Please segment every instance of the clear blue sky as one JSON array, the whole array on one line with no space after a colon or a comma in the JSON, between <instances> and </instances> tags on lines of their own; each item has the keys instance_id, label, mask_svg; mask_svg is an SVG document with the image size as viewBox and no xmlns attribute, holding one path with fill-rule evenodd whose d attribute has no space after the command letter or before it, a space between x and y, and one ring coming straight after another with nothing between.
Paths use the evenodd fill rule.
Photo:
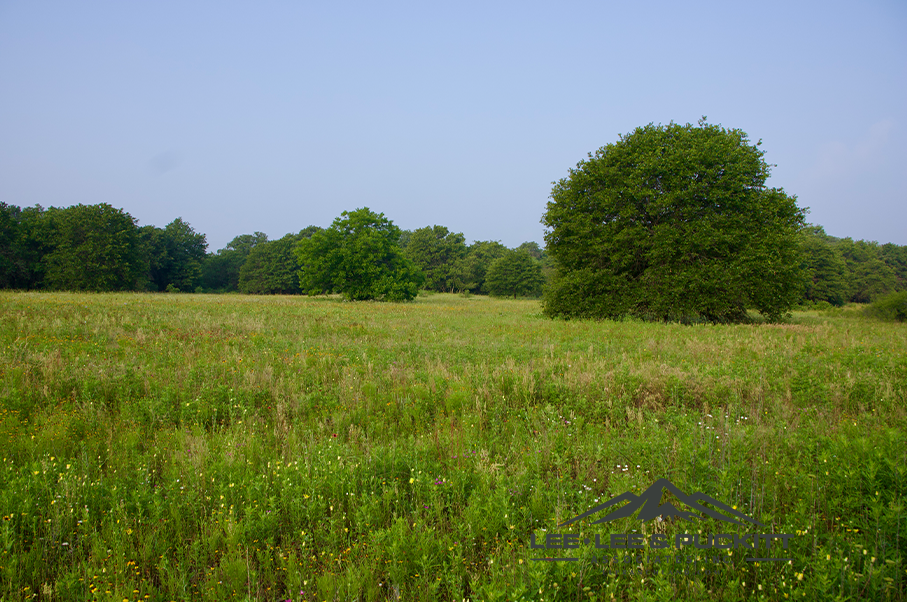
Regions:
<instances>
[{"instance_id":1,"label":"clear blue sky","mask_svg":"<svg viewBox=\"0 0 907 602\"><path fill-rule=\"evenodd\" d=\"M179 216L207 235L210 250L221 248L236 235L261 230L273 239L311 224L326 226L343 211L367 205L408 230L436 223L465 234L467 240L499 240L511 247L531 239L543 244L542 215L554 182L589 153L645 123L695 122L701 117L762 140L768 163L776 164L769 185L784 187L829 234L907 245L907 82L907 1L895 0L852 2L346 2L37 2L0 0L0 200L17 205L64 206L105 202L128 211L142 223L163 226Z\"/></svg>"}]
</instances>

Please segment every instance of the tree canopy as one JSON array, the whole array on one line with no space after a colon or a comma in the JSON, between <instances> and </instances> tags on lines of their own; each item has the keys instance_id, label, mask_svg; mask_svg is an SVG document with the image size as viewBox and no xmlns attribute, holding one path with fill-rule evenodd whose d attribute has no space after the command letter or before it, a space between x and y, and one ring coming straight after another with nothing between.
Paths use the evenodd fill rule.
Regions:
<instances>
[{"instance_id":1,"label":"tree canopy","mask_svg":"<svg viewBox=\"0 0 907 602\"><path fill-rule=\"evenodd\" d=\"M802 271L798 233L803 226L804 211L783 190L764 186L770 170L758 145L750 144L745 132L708 124L704 118L696 125L643 126L591 154L554 185L543 221L548 252L555 258L558 270L545 294L544 311L548 316L610 318L631 315L647 319L728 321L745 320L747 308L757 308L768 320L778 320L801 299L804 276Z\"/></svg>"},{"instance_id":2,"label":"tree canopy","mask_svg":"<svg viewBox=\"0 0 907 602\"><path fill-rule=\"evenodd\" d=\"M235 237L223 249L219 249L216 253L209 253L202 265L202 286L207 291L213 291L226 292L239 290L240 271L255 246L268 242L267 235L261 232L256 232L252 234L245 234Z\"/></svg>"},{"instance_id":3,"label":"tree canopy","mask_svg":"<svg viewBox=\"0 0 907 602\"><path fill-rule=\"evenodd\" d=\"M202 263L206 257L206 235L196 232L192 226L181 218L176 218L163 229L152 226L142 227L142 233L149 257L151 286L153 290L164 291L179 291L190 292L195 290L202 281Z\"/></svg>"},{"instance_id":4,"label":"tree canopy","mask_svg":"<svg viewBox=\"0 0 907 602\"><path fill-rule=\"evenodd\" d=\"M366 207L349 212L344 212L327 229L316 232L311 237L299 241L296 252L300 267L299 278L302 291L307 294L340 293L349 300L376 300L397 301L414 299L424 280L424 275L402 252L399 246L400 229L382 214L376 214Z\"/></svg>"},{"instance_id":5,"label":"tree canopy","mask_svg":"<svg viewBox=\"0 0 907 602\"><path fill-rule=\"evenodd\" d=\"M541 292L543 280L541 262L531 255L531 249L521 247L514 250L509 250L501 257L492 262L486 273L486 285L490 294L494 296L538 296Z\"/></svg>"},{"instance_id":6,"label":"tree canopy","mask_svg":"<svg viewBox=\"0 0 907 602\"><path fill-rule=\"evenodd\" d=\"M405 237L406 246L404 250L405 255L412 260L415 265L422 270L426 277L425 288L441 292L453 292L458 288L456 274L456 262L466 256L467 252L464 234L449 232L446 227L436 225L432 227L425 227L414 231Z\"/></svg>"},{"instance_id":7,"label":"tree canopy","mask_svg":"<svg viewBox=\"0 0 907 602\"><path fill-rule=\"evenodd\" d=\"M802 230L801 247L803 251L806 280L804 299L808 302L826 302L833 305L842 305L846 302L865 303L879 299L894 292L907 290L907 246L900 246L889 243L880 246L877 242L834 237L827 234L821 226L809 224Z\"/></svg>"},{"instance_id":8,"label":"tree canopy","mask_svg":"<svg viewBox=\"0 0 907 602\"><path fill-rule=\"evenodd\" d=\"M804 296L805 300L813 302L825 302L835 306L843 305L848 295L847 267L839 249L824 240L824 232L821 228L804 231L801 242L804 255L804 265L806 276Z\"/></svg>"},{"instance_id":9,"label":"tree canopy","mask_svg":"<svg viewBox=\"0 0 907 602\"><path fill-rule=\"evenodd\" d=\"M302 292L299 281L299 266L296 254L296 245L301 239L309 237L320 229L310 227L296 234L290 233L278 240L259 243L248 253L248 258L242 266L239 277L239 291L249 294L298 294Z\"/></svg>"},{"instance_id":10,"label":"tree canopy","mask_svg":"<svg viewBox=\"0 0 907 602\"><path fill-rule=\"evenodd\" d=\"M897 265L894 261L894 267L886 262L879 245L874 242L854 241L849 238L844 238L837 242L836 246L843 257L851 276L849 283L849 300L854 302L868 303L899 289L898 275L896 271Z\"/></svg>"},{"instance_id":11,"label":"tree canopy","mask_svg":"<svg viewBox=\"0 0 907 602\"><path fill-rule=\"evenodd\" d=\"M88 205L81 204L65 208L50 208L44 213L39 236L50 250L43 258L45 286L52 289L106 291L133 290L139 287L144 275L143 258L138 229L134 219L127 213L108 204Z\"/></svg>"},{"instance_id":12,"label":"tree canopy","mask_svg":"<svg viewBox=\"0 0 907 602\"><path fill-rule=\"evenodd\" d=\"M476 241L467 248L466 256L457 260L451 270L453 283L456 290L469 291L473 293L488 294L486 283L486 277L488 269L493 262L507 253L508 249L498 241Z\"/></svg>"},{"instance_id":13,"label":"tree canopy","mask_svg":"<svg viewBox=\"0 0 907 602\"><path fill-rule=\"evenodd\" d=\"M43 217L43 207L23 208L0 202L0 288L13 288L30 289L40 286L43 274L43 255L47 252L46 245L38 234L40 221Z\"/></svg>"}]
</instances>

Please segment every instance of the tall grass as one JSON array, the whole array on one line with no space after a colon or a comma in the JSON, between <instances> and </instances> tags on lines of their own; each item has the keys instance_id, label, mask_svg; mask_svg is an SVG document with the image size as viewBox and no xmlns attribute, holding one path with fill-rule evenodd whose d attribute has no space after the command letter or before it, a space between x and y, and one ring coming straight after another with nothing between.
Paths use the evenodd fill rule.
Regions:
<instances>
[{"instance_id":1,"label":"tall grass","mask_svg":"<svg viewBox=\"0 0 907 602\"><path fill-rule=\"evenodd\" d=\"M402 305L286 297L114 294L0 294L0 599L95 600L505 600L905 599L904 557L907 370L907 326L863 320L855 311L799 313L788 324L723 326L551 321L540 317L538 303L436 294ZM652 558L583 546L578 562L539 562L550 551L530 549L530 537L568 531L557 524L625 491L640 493L662 476L688 492L702 491L765 523L769 532L794 533L790 563L748 563L735 552L717 565L700 552L701 574L646 571ZM628 519L611 529L585 523L572 531L588 538L613 532L716 533L728 527L687 521L648 524Z\"/></svg>"}]
</instances>

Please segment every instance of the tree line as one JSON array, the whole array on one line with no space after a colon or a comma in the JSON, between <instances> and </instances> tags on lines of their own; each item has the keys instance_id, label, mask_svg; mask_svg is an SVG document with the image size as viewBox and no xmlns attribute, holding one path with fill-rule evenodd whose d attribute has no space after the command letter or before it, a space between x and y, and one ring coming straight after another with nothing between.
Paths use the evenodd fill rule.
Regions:
<instances>
[{"instance_id":1,"label":"tree line","mask_svg":"<svg viewBox=\"0 0 907 602\"><path fill-rule=\"evenodd\" d=\"M129 213L106 204L73 206L66 208L19 207L0 202L0 288L24 290L195 292L215 293L286 294L344 292L343 287L331 279L345 267L336 264L318 284L303 272L298 250L307 242L322 238L334 228L308 227L272 241L262 232L238 235L219 251L207 252L207 238L179 217L164 227L140 226ZM390 245L411 265L421 290L514 296L540 296L545 275L551 271L549 258L536 242L526 242L513 250L496 241L477 241L467 246L464 235L438 225L412 230L403 230L365 208L348 214L368 221L366 232L373 235L382 219L391 235ZM328 248L323 245L314 254L328 256ZM350 263L365 264L366 257L361 254Z\"/></svg>"},{"instance_id":2,"label":"tree line","mask_svg":"<svg viewBox=\"0 0 907 602\"><path fill-rule=\"evenodd\" d=\"M0 202L0 287L10 289L37 290L108 291L136 290L141 291L162 291L193 290L198 284L206 258L207 239L179 217L163 228L152 226L139 227L129 214L108 204L74 206L66 208L19 207Z\"/></svg>"},{"instance_id":3,"label":"tree line","mask_svg":"<svg viewBox=\"0 0 907 602\"><path fill-rule=\"evenodd\" d=\"M129 213L106 204L73 206L66 208L19 207L0 202L0 288L26 290L207 292L213 293L284 294L340 292L329 278L317 285L300 278L301 265L298 251L302 242L331 230L312 225L273 241L261 232L239 235L217 252L207 252L207 238L179 217L163 227L139 226ZM421 275L419 288L431 291L537 297L555 270L553 258L534 241L510 249L496 241L478 241L467 245L464 235L438 225L403 231L392 226L392 243ZM829 236L821 226L808 225L800 231L799 242L805 275L803 302L840 306L847 302L867 303L893 292L907 290L907 247ZM366 209L362 217L376 216Z\"/></svg>"},{"instance_id":4,"label":"tree line","mask_svg":"<svg viewBox=\"0 0 907 602\"><path fill-rule=\"evenodd\" d=\"M868 303L894 292L907 291L907 246L901 246L890 243L882 244L860 240L855 241L850 238L837 238L826 234L821 226L808 225L801 233L801 243L804 253L804 265L807 275L804 297L806 301L840 306L847 302Z\"/></svg>"}]
</instances>

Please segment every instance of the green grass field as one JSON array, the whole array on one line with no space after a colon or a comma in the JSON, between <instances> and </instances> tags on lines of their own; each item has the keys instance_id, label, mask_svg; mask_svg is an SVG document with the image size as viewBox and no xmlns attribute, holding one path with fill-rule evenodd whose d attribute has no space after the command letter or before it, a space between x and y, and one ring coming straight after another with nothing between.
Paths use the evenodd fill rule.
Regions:
<instances>
[{"instance_id":1,"label":"green grass field","mask_svg":"<svg viewBox=\"0 0 907 602\"><path fill-rule=\"evenodd\" d=\"M853 309L795 314L790 323L720 326L551 321L541 316L538 302L433 294L410 304L346 303L336 299L197 295L0 293L0 600L747 600L905 600L907 536L907 326L868 321ZM557 525L624 492L639 494L661 477L688 493L702 492L765 524L738 526L715 520L581 522ZM768 554L791 560L749 562L747 550L687 546L677 549L532 549L554 533L607 541L612 533L661 534L673 544L677 534L793 533L786 551L777 540ZM549 562L535 559L572 556L577 561Z\"/></svg>"}]
</instances>

